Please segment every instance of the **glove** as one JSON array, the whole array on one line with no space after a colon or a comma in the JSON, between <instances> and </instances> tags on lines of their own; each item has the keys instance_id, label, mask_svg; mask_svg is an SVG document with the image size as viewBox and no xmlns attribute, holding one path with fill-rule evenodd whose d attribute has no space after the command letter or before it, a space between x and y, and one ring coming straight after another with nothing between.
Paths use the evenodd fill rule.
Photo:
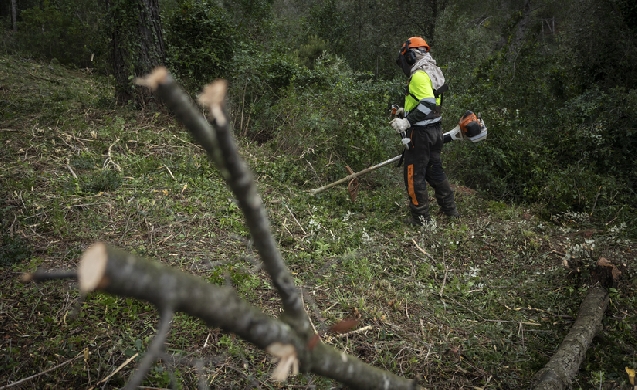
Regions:
<instances>
[{"instance_id":1,"label":"glove","mask_svg":"<svg viewBox=\"0 0 637 390\"><path fill-rule=\"evenodd\" d=\"M452 140L463 140L464 137L460 128L460 126L456 126L451 130L450 131L443 134L444 138L445 137L449 136Z\"/></svg>"},{"instance_id":2,"label":"glove","mask_svg":"<svg viewBox=\"0 0 637 390\"><path fill-rule=\"evenodd\" d=\"M396 112L396 116L398 117L402 117L403 116L405 112L403 107L399 107Z\"/></svg>"},{"instance_id":3,"label":"glove","mask_svg":"<svg viewBox=\"0 0 637 390\"><path fill-rule=\"evenodd\" d=\"M410 127L410 124L407 118L394 118L390 123L390 124L398 134L400 134L406 131L406 129Z\"/></svg>"}]
</instances>

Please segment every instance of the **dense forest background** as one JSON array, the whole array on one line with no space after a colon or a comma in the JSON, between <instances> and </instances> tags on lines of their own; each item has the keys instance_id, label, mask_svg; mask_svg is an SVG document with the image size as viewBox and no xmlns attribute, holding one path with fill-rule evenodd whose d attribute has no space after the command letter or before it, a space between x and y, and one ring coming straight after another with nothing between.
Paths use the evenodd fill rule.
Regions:
<instances>
[{"instance_id":1,"label":"dense forest background","mask_svg":"<svg viewBox=\"0 0 637 390\"><path fill-rule=\"evenodd\" d=\"M317 180L325 181L340 177L344 164L358 170L392 156L399 148L387 125L388 106L400 102L404 80L394 62L398 46L409 36L423 36L431 45L433 55L444 72L450 86L444 102L444 127L450 129L467 108L481 113L489 129L489 140L479 145L455 144L446 148L445 163L452 179L496 199L533 204L544 217L593 224L623 221L634 227L637 174L637 6L630 0L504 1L381 1L371 0L310 2L298 0L215 1L23 0L2 3L0 13L5 31L1 49L115 76L118 83L117 102L148 103L134 94L131 79L144 73L153 63L164 63L194 95L202 84L219 77L229 79L231 107L236 133L293 155L305 154L315 164ZM303 183L308 179L292 166L285 176ZM148 25L139 27L138 20L146 20ZM151 38L143 38L143 27Z\"/></svg>"}]
</instances>

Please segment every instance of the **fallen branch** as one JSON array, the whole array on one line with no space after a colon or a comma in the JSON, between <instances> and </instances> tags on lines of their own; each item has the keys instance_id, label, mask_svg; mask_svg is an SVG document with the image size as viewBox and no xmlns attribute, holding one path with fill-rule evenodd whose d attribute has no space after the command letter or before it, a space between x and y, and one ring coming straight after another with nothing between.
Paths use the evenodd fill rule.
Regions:
<instances>
[{"instance_id":1,"label":"fallen branch","mask_svg":"<svg viewBox=\"0 0 637 390\"><path fill-rule=\"evenodd\" d=\"M309 190L310 195L315 195L320 192L326 190L339 184L347 182L364 174L384 166L401 159L401 154L390 159L376 165L367 168L361 171L353 173L345 177L327 185L315 189Z\"/></svg>"},{"instance_id":2,"label":"fallen branch","mask_svg":"<svg viewBox=\"0 0 637 390\"><path fill-rule=\"evenodd\" d=\"M338 335L339 338L345 338L355 334L361 333L366 331L372 329L372 327L371 325L367 325L367 326L348 332Z\"/></svg>"},{"instance_id":3,"label":"fallen branch","mask_svg":"<svg viewBox=\"0 0 637 390\"><path fill-rule=\"evenodd\" d=\"M97 242L83 253L76 274L64 272L67 277L77 277L79 287L82 294L100 291L122 297L139 299L153 304L162 315L161 323L148 351L125 388L130 389L137 388L139 382L155 361L164 345L172 312L182 312L202 320L210 327L217 327L234 334L262 349L267 350L272 346L290 346L299 360L299 368L337 381L356 389L382 389L413 390L419 388L416 382L395 375L389 372L369 365L328 345L319 342L311 346L284 321L269 316L240 298L232 287L214 285L201 278L157 262L138 257L120 249ZM46 273L37 272L22 279L35 282L57 279Z\"/></svg>"},{"instance_id":4,"label":"fallen branch","mask_svg":"<svg viewBox=\"0 0 637 390\"><path fill-rule=\"evenodd\" d=\"M584 359L587 350L591 344L594 337L602 328L602 320L609 301L608 293L604 287L591 287L582 303L576 320L571 329L547 364L535 375L534 390L557 390L570 388L573 380L579 371L579 367Z\"/></svg>"}]
</instances>

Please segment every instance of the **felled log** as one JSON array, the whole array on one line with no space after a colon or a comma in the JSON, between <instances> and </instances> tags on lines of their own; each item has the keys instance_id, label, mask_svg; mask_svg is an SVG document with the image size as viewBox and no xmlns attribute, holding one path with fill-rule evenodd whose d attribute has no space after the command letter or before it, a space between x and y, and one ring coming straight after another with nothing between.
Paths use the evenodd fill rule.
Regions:
<instances>
[{"instance_id":1,"label":"felled log","mask_svg":"<svg viewBox=\"0 0 637 390\"><path fill-rule=\"evenodd\" d=\"M589 289L586 297L582 303L576 320L569 332L547 364L535 375L533 389L538 390L557 390L570 388L573 380L576 376L580 366L585 357L586 352L590 346L594 337L602 328L602 320L609 301L608 291L603 286L596 286Z\"/></svg>"}]
</instances>

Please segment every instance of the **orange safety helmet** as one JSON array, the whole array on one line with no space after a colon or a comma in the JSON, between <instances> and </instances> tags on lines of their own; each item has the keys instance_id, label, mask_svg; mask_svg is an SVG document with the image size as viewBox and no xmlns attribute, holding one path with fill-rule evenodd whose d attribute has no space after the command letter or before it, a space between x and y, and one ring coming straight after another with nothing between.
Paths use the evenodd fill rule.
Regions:
<instances>
[{"instance_id":1,"label":"orange safety helmet","mask_svg":"<svg viewBox=\"0 0 637 390\"><path fill-rule=\"evenodd\" d=\"M399 53L404 55L407 50L407 48L416 48L425 47L427 51L427 53L430 49L430 48L426 41L421 37L410 37L402 46L400 51L401 52Z\"/></svg>"}]
</instances>

